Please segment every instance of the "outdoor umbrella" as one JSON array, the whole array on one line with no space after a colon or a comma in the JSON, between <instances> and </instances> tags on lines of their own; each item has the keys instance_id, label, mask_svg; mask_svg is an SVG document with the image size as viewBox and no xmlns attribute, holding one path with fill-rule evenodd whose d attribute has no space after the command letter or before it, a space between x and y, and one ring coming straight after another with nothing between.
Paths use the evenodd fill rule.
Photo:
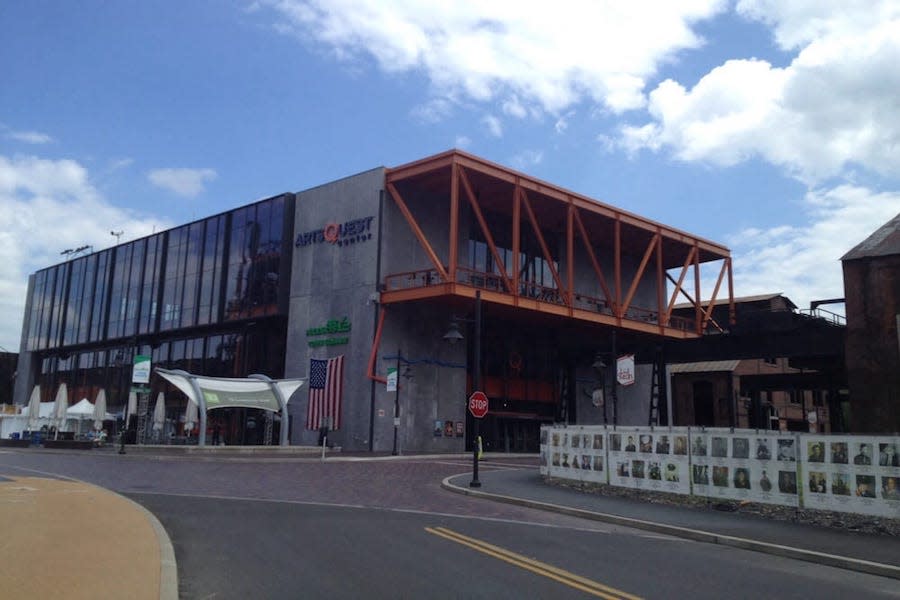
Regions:
<instances>
[{"instance_id":1,"label":"outdoor umbrella","mask_svg":"<svg viewBox=\"0 0 900 600\"><path fill-rule=\"evenodd\" d=\"M188 436L199 419L198 407L196 403L189 399L187 405L185 415L185 430Z\"/></svg>"},{"instance_id":2,"label":"outdoor umbrella","mask_svg":"<svg viewBox=\"0 0 900 600\"><path fill-rule=\"evenodd\" d=\"M99 431L103 426L103 422L106 416L106 397L105 390L101 389L96 396L94 407L94 429Z\"/></svg>"},{"instance_id":3,"label":"outdoor umbrella","mask_svg":"<svg viewBox=\"0 0 900 600\"><path fill-rule=\"evenodd\" d=\"M165 404L164 393L160 392L157 396L156 402L153 415L153 430L162 430L165 422Z\"/></svg>"},{"instance_id":4,"label":"outdoor umbrella","mask_svg":"<svg viewBox=\"0 0 900 600\"><path fill-rule=\"evenodd\" d=\"M67 386L64 382L59 385L55 399L54 407L52 415L52 419L56 424L56 431L54 439L58 439L59 430L65 423L67 417L68 399Z\"/></svg>"},{"instance_id":5,"label":"outdoor umbrella","mask_svg":"<svg viewBox=\"0 0 900 600\"><path fill-rule=\"evenodd\" d=\"M137 393L133 391L129 393L126 411L125 416L125 426L127 429L129 417L137 412Z\"/></svg>"},{"instance_id":6,"label":"outdoor umbrella","mask_svg":"<svg viewBox=\"0 0 900 600\"><path fill-rule=\"evenodd\" d=\"M35 385L30 398L28 406L28 429L33 431L39 428L40 410L40 385Z\"/></svg>"}]
</instances>

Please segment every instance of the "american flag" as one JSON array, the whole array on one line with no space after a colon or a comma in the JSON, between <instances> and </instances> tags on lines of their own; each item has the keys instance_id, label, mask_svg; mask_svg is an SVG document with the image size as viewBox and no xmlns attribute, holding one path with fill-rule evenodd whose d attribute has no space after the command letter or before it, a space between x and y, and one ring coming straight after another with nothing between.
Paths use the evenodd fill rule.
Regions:
<instances>
[{"instance_id":1,"label":"american flag","mask_svg":"<svg viewBox=\"0 0 900 600\"><path fill-rule=\"evenodd\" d=\"M341 424L341 406L343 386L343 355L325 360L311 358L309 372L309 398L306 428L312 430L317 430L325 417L331 417L331 429L339 429Z\"/></svg>"}]
</instances>

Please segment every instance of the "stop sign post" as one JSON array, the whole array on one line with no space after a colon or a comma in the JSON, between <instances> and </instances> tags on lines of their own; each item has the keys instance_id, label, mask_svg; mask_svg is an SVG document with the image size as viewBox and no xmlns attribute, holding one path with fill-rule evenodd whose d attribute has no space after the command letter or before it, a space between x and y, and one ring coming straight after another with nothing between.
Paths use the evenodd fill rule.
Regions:
<instances>
[{"instance_id":1,"label":"stop sign post","mask_svg":"<svg viewBox=\"0 0 900 600\"><path fill-rule=\"evenodd\" d=\"M478 419L481 419L485 417L488 411L488 398L482 391L475 391L470 397L468 403L468 409L472 416Z\"/></svg>"},{"instance_id":2,"label":"stop sign post","mask_svg":"<svg viewBox=\"0 0 900 600\"><path fill-rule=\"evenodd\" d=\"M481 484L478 478L479 442L479 426L480 420L486 416L489 404L487 396L481 391L476 391L469 397L468 404L468 409L471 415L475 418L474 425L473 452L473 479L470 483L470 487L480 487Z\"/></svg>"}]
</instances>

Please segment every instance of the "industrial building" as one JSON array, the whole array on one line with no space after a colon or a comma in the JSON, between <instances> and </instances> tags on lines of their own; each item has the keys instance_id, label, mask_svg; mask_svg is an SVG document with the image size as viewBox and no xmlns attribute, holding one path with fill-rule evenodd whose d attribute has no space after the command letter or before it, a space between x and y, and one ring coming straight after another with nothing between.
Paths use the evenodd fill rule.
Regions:
<instances>
[{"instance_id":1,"label":"industrial building","mask_svg":"<svg viewBox=\"0 0 900 600\"><path fill-rule=\"evenodd\" d=\"M218 377L241 377L258 372L273 378L317 377L315 360L341 358L341 368L327 373L337 414L310 411L310 385L290 398L288 424L275 417L275 428L289 426L291 444L317 444L319 424L332 424L331 441L347 450L461 451L471 442L473 420L466 410L466 399L478 387L490 397L489 414L479 425L486 449L536 452L541 423L628 424L666 423L670 407L665 394L663 356L639 363L617 386L616 358L630 354L651 356L667 342L700 338L709 329L713 306L723 299L733 319L730 253L723 246L454 149L395 168L381 167L297 193L287 193L42 269L30 277L15 391L16 404L25 404L36 383L46 402L62 382L67 384L73 401L106 390L109 411L124 410L135 356L150 356L153 366ZM262 444L271 441L271 414L246 408L220 409L211 421L227 444ZM149 396L166 391L169 436L179 438L186 399L156 374L150 380ZM677 301L694 307L681 317L672 313Z\"/></svg>"},{"instance_id":2,"label":"industrial building","mask_svg":"<svg viewBox=\"0 0 900 600\"><path fill-rule=\"evenodd\" d=\"M897 215L844 255L842 261L847 321L846 364L854 408L851 414L852 431L864 433L900 432L900 215Z\"/></svg>"}]
</instances>

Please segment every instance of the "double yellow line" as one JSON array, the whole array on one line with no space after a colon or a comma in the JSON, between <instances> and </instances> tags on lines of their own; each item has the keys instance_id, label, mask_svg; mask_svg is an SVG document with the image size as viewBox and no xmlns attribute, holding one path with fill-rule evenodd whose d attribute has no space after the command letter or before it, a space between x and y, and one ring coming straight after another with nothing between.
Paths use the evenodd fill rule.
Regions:
<instances>
[{"instance_id":1,"label":"double yellow line","mask_svg":"<svg viewBox=\"0 0 900 600\"><path fill-rule=\"evenodd\" d=\"M468 547L506 562L595 596L611 600L642 600L638 597L553 566L524 556L477 539L466 536L443 527L426 527L425 530L430 533Z\"/></svg>"}]
</instances>

